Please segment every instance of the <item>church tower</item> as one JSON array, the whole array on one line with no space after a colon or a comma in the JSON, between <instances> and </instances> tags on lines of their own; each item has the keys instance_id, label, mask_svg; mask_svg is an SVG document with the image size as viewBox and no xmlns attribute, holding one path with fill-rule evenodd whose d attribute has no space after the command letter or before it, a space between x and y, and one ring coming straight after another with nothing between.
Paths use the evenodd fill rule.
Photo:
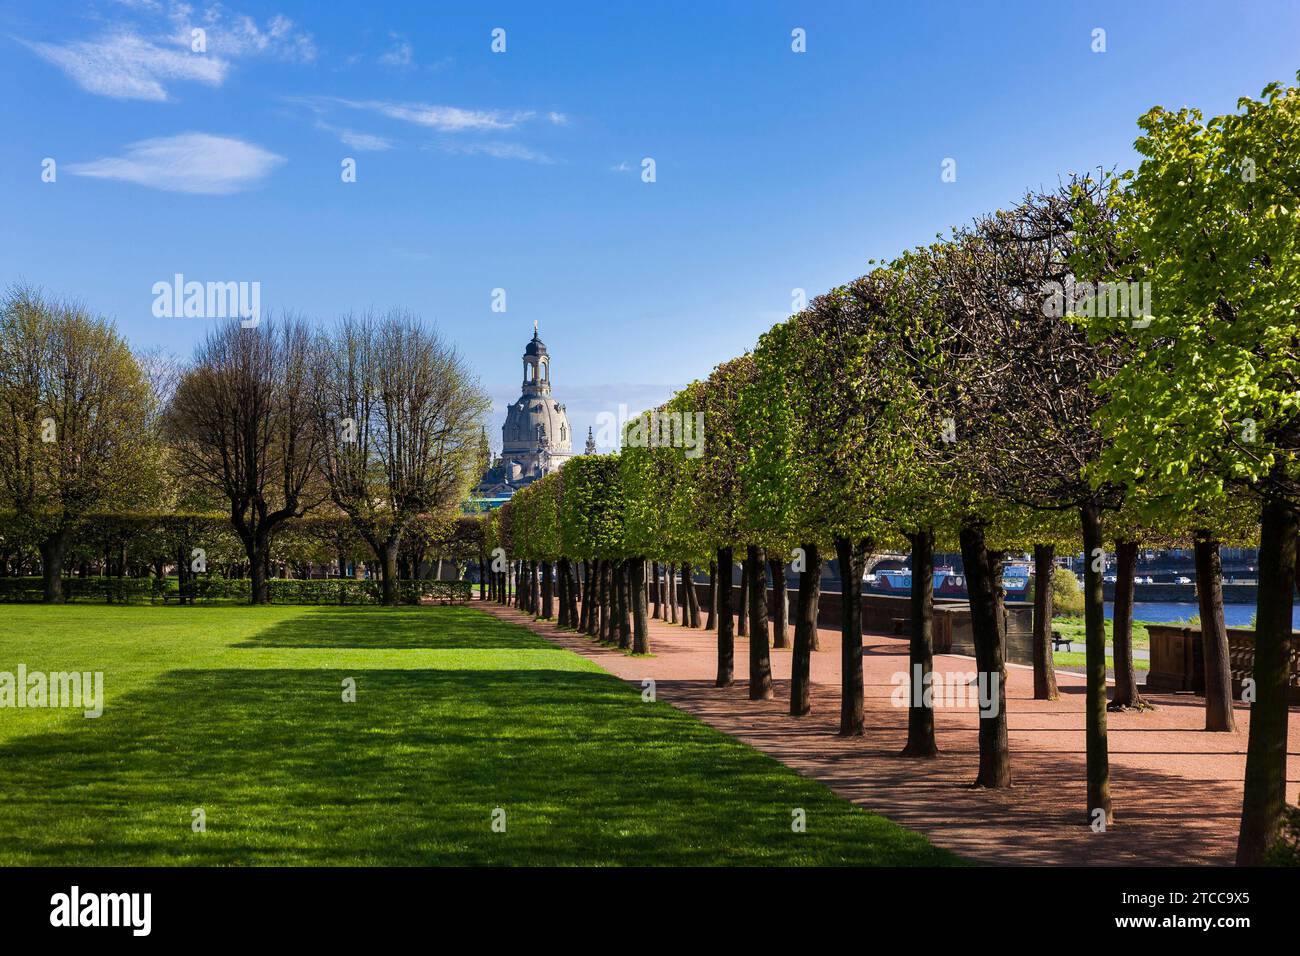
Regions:
<instances>
[{"instance_id":1,"label":"church tower","mask_svg":"<svg viewBox=\"0 0 1300 956\"><path fill-rule=\"evenodd\" d=\"M533 336L524 349L522 392L520 398L509 407L502 433L502 460L518 463L520 477L539 477L557 469L572 456L572 436L564 405L557 403L551 394L550 358L547 348L540 339L536 321Z\"/></svg>"}]
</instances>

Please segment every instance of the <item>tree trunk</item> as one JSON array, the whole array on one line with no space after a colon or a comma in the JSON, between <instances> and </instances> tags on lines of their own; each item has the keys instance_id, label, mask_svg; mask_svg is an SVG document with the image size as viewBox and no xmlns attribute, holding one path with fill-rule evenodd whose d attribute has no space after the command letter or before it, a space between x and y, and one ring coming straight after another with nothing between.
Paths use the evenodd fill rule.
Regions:
<instances>
[{"instance_id":1,"label":"tree trunk","mask_svg":"<svg viewBox=\"0 0 1300 956\"><path fill-rule=\"evenodd\" d=\"M1233 703L1233 693L1228 642L1224 617L1219 541L1207 530L1197 530L1194 539L1194 548L1205 680L1206 718L1205 730L1215 732L1232 732L1236 730Z\"/></svg>"},{"instance_id":2,"label":"tree trunk","mask_svg":"<svg viewBox=\"0 0 1300 956\"><path fill-rule=\"evenodd\" d=\"M788 585L784 561L774 559L767 562L772 577L773 607L772 630L772 647L777 648L785 648L789 647L788 636Z\"/></svg>"},{"instance_id":3,"label":"tree trunk","mask_svg":"<svg viewBox=\"0 0 1300 956\"><path fill-rule=\"evenodd\" d=\"M817 615L820 591L821 559L817 544L804 544L805 564L800 576L791 671L791 716L803 716L810 713L810 664L813 640L817 627Z\"/></svg>"},{"instance_id":4,"label":"tree trunk","mask_svg":"<svg viewBox=\"0 0 1300 956\"><path fill-rule=\"evenodd\" d=\"M621 621L623 617L622 594L622 562L613 562L611 569L611 589L610 593L611 605L611 639L621 647L624 647L621 636Z\"/></svg>"},{"instance_id":5,"label":"tree trunk","mask_svg":"<svg viewBox=\"0 0 1300 956\"><path fill-rule=\"evenodd\" d=\"M731 611L733 560L732 548L717 548L716 556L717 572L717 632L718 662L715 686L721 687L730 686L734 680L734 642L733 619Z\"/></svg>"},{"instance_id":6,"label":"tree trunk","mask_svg":"<svg viewBox=\"0 0 1300 956\"><path fill-rule=\"evenodd\" d=\"M676 624L680 623L685 624L685 610L681 603L681 596L678 584L678 565L673 562L665 566L665 585L667 596L670 623Z\"/></svg>"},{"instance_id":7,"label":"tree trunk","mask_svg":"<svg viewBox=\"0 0 1300 956\"><path fill-rule=\"evenodd\" d=\"M580 597L581 601L578 620L578 629L580 633L589 633L589 623L591 600L591 568L589 560L582 560L582 579L580 583L581 593Z\"/></svg>"},{"instance_id":8,"label":"tree trunk","mask_svg":"<svg viewBox=\"0 0 1300 956\"><path fill-rule=\"evenodd\" d=\"M569 631L577 631L577 624L576 603L573 599L573 562L566 558L560 558L559 566L555 570L556 577L559 581L560 613L560 626Z\"/></svg>"},{"instance_id":9,"label":"tree trunk","mask_svg":"<svg viewBox=\"0 0 1300 956\"><path fill-rule=\"evenodd\" d=\"M1006 788L1011 786L1011 781L1005 698L1003 649L997 619L995 588L989 572L989 560L983 525L965 522L959 532L970 608L973 640L976 652L977 677L986 692L988 709L980 708L978 738L980 755L979 770L974 786L984 788Z\"/></svg>"},{"instance_id":10,"label":"tree trunk","mask_svg":"<svg viewBox=\"0 0 1300 956\"><path fill-rule=\"evenodd\" d=\"M648 629L646 563L645 557L638 557L632 563L633 605L633 653L642 655L650 653L650 642Z\"/></svg>"},{"instance_id":11,"label":"tree trunk","mask_svg":"<svg viewBox=\"0 0 1300 956\"><path fill-rule=\"evenodd\" d=\"M910 536L911 544L911 609L909 655L909 674L910 688L908 718L908 737L902 757L935 757L937 753L933 701L927 702L925 691L929 688L933 665L933 595L934 573L934 529L926 528Z\"/></svg>"},{"instance_id":12,"label":"tree trunk","mask_svg":"<svg viewBox=\"0 0 1300 956\"><path fill-rule=\"evenodd\" d=\"M661 594L659 582L659 562L655 561L650 563L650 571L651 577L650 588L653 600L653 619L661 619Z\"/></svg>"},{"instance_id":13,"label":"tree trunk","mask_svg":"<svg viewBox=\"0 0 1300 956\"><path fill-rule=\"evenodd\" d=\"M1002 574L1005 552L1000 550L988 550L988 574L993 586L995 620L998 631L998 637L1004 664L1003 677L1005 681L1005 663L1007 650L1006 631L1005 589Z\"/></svg>"},{"instance_id":14,"label":"tree trunk","mask_svg":"<svg viewBox=\"0 0 1300 956\"><path fill-rule=\"evenodd\" d=\"M612 618L610 611L610 561L601 558L598 563L599 589L598 603L599 609L599 620L597 637L602 642L609 642L610 626Z\"/></svg>"},{"instance_id":15,"label":"tree trunk","mask_svg":"<svg viewBox=\"0 0 1300 956\"><path fill-rule=\"evenodd\" d=\"M578 567L578 562L566 557L564 570L566 585L565 592L566 620L568 629L576 631L580 629L579 622L578 602L580 597L580 585Z\"/></svg>"},{"instance_id":16,"label":"tree trunk","mask_svg":"<svg viewBox=\"0 0 1300 956\"><path fill-rule=\"evenodd\" d=\"M554 584L552 574L553 564L549 561L542 561L541 569L542 617L550 621L554 616L554 599L553 590Z\"/></svg>"},{"instance_id":17,"label":"tree trunk","mask_svg":"<svg viewBox=\"0 0 1300 956\"><path fill-rule=\"evenodd\" d=\"M567 559L562 557L556 562L555 584L556 596L556 627L562 629L568 627L567 570Z\"/></svg>"},{"instance_id":18,"label":"tree trunk","mask_svg":"<svg viewBox=\"0 0 1300 956\"><path fill-rule=\"evenodd\" d=\"M1107 826L1114 821L1109 790L1103 575L1104 553L1099 509L1094 502L1087 502L1080 509L1085 561L1085 587L1086 675L1087 679L1085 728L1087 761L1087 816L1084 822L1091 825L1103 820Z\"/></svg>"},{"instance_id":19,"label":"tree trunk","mask_svg":"<svg viewBox=\"0 0 1300 956\"><path fill-rule=\"evenodd\" d=\"M749 597L750 634L749 639L749 700L770 700L774 695L772 682L767 622L768 618L763 549L750 544L747 549L747 565L751 582Z\"/></svg>"},{"instance_id":20,"label":"tree trunk","mask_svg":"<svg viewBox=\"0 0 1300 956\"><path fill-rule=\"evenodd\" d=\"M708 611L706 626L706 630L714 630L716 626L717 596L717 566L715 561L710 561L709 582L709 597L710 603Z\"/></svg>"},{"instance_id":21,"label":"tree trunk","mask_svg":"<svg viewBox=\"0 0 1300 956\"><path fill-rule=\"evenodd\" d=\"M677 612L677 622L683 627L690 627L690 614L689 601L683 585L684 578L683 571L683 564L679 563L673 566L673 578L672 589L674 597L674 602Z\"/></svg>"},{"instance_id":22,"label":"tree trunk","mask_svg":"<svg viewBox=\"0 0 1300 956\"><path fill-rule=\"evenodd\" d=\"M1251 704L1244 795L1236 862L1240 866L1262 865L1277 839L1287 798L1285 790L1288 741L1288 689L1292 627L1293 600L1296 584L1297 510L1282 497L1266 497L1261 515L1254 667L1254 700Z\"/></svg>"},{"instance_id":23,"label":"tree trunk","mask_svg":"<svg viewBox=\"0 0 1300 956\"><path fill-rule=\"evenodd\" d=\"M581 583L579 579L578 563L570 558L568 565L568 577L569 583L568 592L569 616L570 628L580 629L578 625L579 617L579 601L581 590Z\"/></svg>"},{"instance_id":24,"label":"tree trunk","mask_svg":"<svg viewBox=\"0 0 1300 956\"><path fill-rule=\"evenodd\" d=\"M618 611L619 647L623 649L630 649L633 642L631 620L632 608L631 591L632 587L631 574L631 561L623 560L617 564L617 573Z\"/></svg>"},{"instance_id":25,"label":"tree trunk","mask_svg":"<svg viewBox=\"0 0 1300 956\"><path fill-rule=\"evenodd\" d=\"M253 537L249 553L250 591L250 605L264 605L269 603L269 595L267 549L266 542ZM385 604L394 604L396 601L389 601L390 577L386 572L383 581ZM389 549L389 557L395 557L395 549ZM387 563L384 569L387 573Z\"/></svg>"},{"instance_id":26,"label":"tree trunk","mask_svg":"<svg viewBox=\"0 0 1300 956\"><path fill-rule=\"evenodd\" d=\"M692 586L690 566L688 562L683 562L678 565L675 585L677 591L680 608L681 623L683 627L694 628L698 626L698 616L696 607L690 593Z\"/></svg>"},{"instance_id":27,"label":"tree trunk","mask_svg":"<svg viewBox=\"0 0 1300 956\"><path fill-rule=\"evenodd\" d=\"M1058 700L1059 696L1054 669L1054 654L1052 642L1052 620L1054 612L1054 596L1052 585L1054 566L1055 546L1051 544L1034 544L1035 581L1032 646L1034 690L1034 700Z\"/></svg>"},{"instance_id":28,"label":"tree trunk","mask_svg":"<svg viewBox=\"0 0 1300 956\"><path fill-rule=\"evenodd\" d=\"M841 643L842 655L841 721L839 734L847 736L862 735L865 731L861 591L862 567L866 550L864 545L844 538L836 538L835 545L842 583Z\"/></svg>"},{"instance_id":29,"label":"tree trunk","mask_svg":"<svg viewBox=\"0 0 1300 956\"><path fill-rule=\"evenodd\" d=\"M739 587L739 605L737 609L737 617L736 632L738 636L744 637L748 635L749 574L747 561L742 559L740 563L741 567Z\"/></svg>"},{"instance_id":30,"label":"tree trunk","mask_svg":"<svg viewBox=\"0 0 1300 956\"><path fill-rule=\"evenodd\" d=\"M615 562L607 559L603 562L604 568L602 593L603 597L602 615L603 625L603 640L611 644L617 643L617 623L615 617L616 609L615 602L616 598L615 591L616 587Z\"/></svg>"},{"instance_id":31,"label":"tree trunk","mask_svg":"<svg viewBox=\"0 0 1300 956\"><path fill-rule=\"evenodd\" d=\"M689 625L692 629L699 629L701 625L701 610L698 595L693 577L693 566L688 563L683 563L682 570L683 593L685 594Z\"/></svg>"},{"instance_id":32,"label":"tree trunk","mask_svg":"<svg viewBox=\"0 0 1300 956\"><path fill-rule=\"evenodd\" d=\"M1115 687L1109 710L1133 709L1142 710L1151 709L1151 705L1144 700L1138 688L1132 648L1132 632L1136 561L1139 545L1136 540L1116 540L1117 571L1113 613L1112 639Z\"/></svg>"},{"instance_id":33,"label":"tree trunk","mask_svg":"<svg viewBox=\"0 0 1300 956\"><path fill-rule=\"evenodd\" d=\"M61 604L65 602L62 578L65 551L68 534L62 530L45 537L39 544L42 565L43 593L44 604Z\"/></svg>"}]
</instances>

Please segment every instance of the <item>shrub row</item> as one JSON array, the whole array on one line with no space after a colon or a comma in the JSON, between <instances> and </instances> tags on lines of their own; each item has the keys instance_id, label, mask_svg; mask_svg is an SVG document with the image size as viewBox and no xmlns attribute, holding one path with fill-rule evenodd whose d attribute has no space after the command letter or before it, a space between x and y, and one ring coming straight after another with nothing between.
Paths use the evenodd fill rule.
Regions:
<instances>
[{"instance_id":1,"label":"shrub row","mask_svg":"<svg viewBox=\"0 0 1300 956\"><path fill-rule=\"evenodd\" d=\"M182 590L176 578L65 577L63 584L67 601L100 601L106 603L176 603L183 597L202 604L220 601L248 602L252 593L249 579L227 579L217 576L202 576L188 581ZM350 605L371 605L381 603L382 589L378 580L328 579L274 579L269 582L270 601L277 604ZM399 602L418 605L424 598L446 602L465 602L471 599L472 585L466 581L412 580L398 582ZM0 603L40 603L43 599L43 586L40 577L0 578Z\"/></svg>"}]
</instances>

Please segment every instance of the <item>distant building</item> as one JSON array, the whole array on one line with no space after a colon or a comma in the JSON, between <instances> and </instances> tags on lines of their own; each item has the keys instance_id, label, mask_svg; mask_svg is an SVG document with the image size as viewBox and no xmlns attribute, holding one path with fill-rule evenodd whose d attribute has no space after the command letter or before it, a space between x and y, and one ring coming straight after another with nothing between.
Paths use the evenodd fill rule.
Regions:
<instances>
[{"instance_id":1,"label":"distant building","mask_svg":"<svg viewBox=\"0 0 1300 956\"><path fill-rule=\"evenodd\" d=\"M524 349L522 394L508 409L502 432L502 453L485 473L471 494L478 507L496 507L508 500L518 489L559 468L573 455L571 429L564 406L551 396L550 356L534 322L534 335Z\"/></svg>"}]
</instances>

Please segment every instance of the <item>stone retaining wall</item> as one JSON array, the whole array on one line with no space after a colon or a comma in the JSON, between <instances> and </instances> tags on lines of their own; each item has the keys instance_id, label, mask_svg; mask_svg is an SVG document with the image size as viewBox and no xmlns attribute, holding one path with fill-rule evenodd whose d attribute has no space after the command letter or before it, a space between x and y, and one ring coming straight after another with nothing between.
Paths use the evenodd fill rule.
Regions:
<instances>
[{"instance_id":1,"label":"stone retaining wall","mask_svg":"<svg viewBox=\"0 0 1300 956\"><path fill-rule=\"evenodd\" d=\"M935 652L975 656L968 603L962 600L935 601L934 610L934 636ZM872 594L862 594L863 632L868 633L906 635L910 626L911 598ZM1010 663L1032 664L1032 604L1027 602L1007 602L1005 607L1007 640L1006 657ZM842 593L823 590L819 601L818 626L835 630L841 626ZM706 614L710 603L710 585L696 582L695 586L700 603ZM787 589L791 632L798 598L797 588ZM732 613L739 606L740 588L732 586ZM774 593L768 588L768 610L770 616L774 609Z\"/></svg>"}]
</instances>

